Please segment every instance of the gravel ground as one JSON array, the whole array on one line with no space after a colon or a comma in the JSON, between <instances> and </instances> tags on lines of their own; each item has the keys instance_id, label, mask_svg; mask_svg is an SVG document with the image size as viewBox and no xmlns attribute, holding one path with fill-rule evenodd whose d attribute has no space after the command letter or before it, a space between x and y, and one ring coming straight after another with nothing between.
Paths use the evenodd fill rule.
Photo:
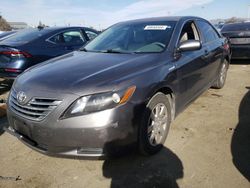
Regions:
<instances>
[{"instance_id":1,"label":"gravel ground","mask_svg":"<svg viewBox=\"0 0 250 188\"><path fill-rule=\"evenodd\" d=\"M136 154L131 154L117 159L107 160L84 160L52 158L38 153L30 149L13 137L6 133L0 132L0 187L42 187L46 188L51 187L110 187L114 188L119 187L175 187L190 187L233 188L237 187L242 188L250 188L250 65L248 61L240 64L234 64L230 66L226 86L221 90L210 89L200 97L181 114L177 118L172 125L164 149L159 153L151 157L143 157ZM2 94L0 98L5 98L8 90L4 85L0 89ZM0 126L6 124L6 118L0 118Z\"/></svg>"}]
</instances>

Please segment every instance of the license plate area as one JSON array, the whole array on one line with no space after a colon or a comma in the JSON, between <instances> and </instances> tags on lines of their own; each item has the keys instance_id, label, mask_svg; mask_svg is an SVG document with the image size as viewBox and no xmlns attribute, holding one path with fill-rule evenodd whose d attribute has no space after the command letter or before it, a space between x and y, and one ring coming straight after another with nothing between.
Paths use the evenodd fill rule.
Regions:
<instances>
[{"instance_id":1,"label":"license plate area","mask_svg":"<svg viewBox=\"0 0 250 188\"><path fill-rule=\"evenodd\" d=\"M25 122L14 118L13 120L14 128L14 129L20 133L21 134L30 138L31 138L31 131L29 127Z\"/></svg>"},{"instance_id":2,"label":"license plate area","mask_svg":"<svg viewBox=\"0 0 250 188\"><path fill-rule=\"evenodd\" d=\"M250 44L250 38L231 38L230 40L231 44Z\"/></svg>"}]
</instances>

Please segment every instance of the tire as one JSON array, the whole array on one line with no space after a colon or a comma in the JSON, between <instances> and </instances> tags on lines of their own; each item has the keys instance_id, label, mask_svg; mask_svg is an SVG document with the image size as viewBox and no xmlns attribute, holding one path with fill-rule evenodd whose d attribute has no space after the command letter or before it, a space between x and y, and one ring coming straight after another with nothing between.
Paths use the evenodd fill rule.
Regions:
<instances>
[{"instance_id":1,"label":"tire","mask_svg":"<svg viewBox=\"0 0 250 188\"><path fill-rule=\"evenodd\" d=\"M158 92L151 98L147 105L144 113L142 119L141 124L139 128L139 150L141 154L146 155L152 155L160 151L162 148L168 134L169 129L171 121L171 97L164 94L160 92Z\"/></svg>"},{"instance_id":2,"label":"tire","mask_svg":"<svg viewBox=\"0 0 250 188\"><path fill-rule=\"evenodd\" d=\"M212 86L212 88L219 89L223 88L224 84L225 85L227 74L228 67L229 65L227 61L224 61L221 66L220 69L218 76L216 80Z\"/></svg>"}]
</instances>

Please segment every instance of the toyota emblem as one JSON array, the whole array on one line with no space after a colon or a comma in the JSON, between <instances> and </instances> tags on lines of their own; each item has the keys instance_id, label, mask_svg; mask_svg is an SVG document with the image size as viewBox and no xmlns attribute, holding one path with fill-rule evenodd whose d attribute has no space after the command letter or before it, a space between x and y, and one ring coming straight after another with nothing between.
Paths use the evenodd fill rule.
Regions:
<instances>
[{"instance_id":1,"label":"toyota emblem","mask_svg":"<svg viewBox=\"0 0 250 188\"><path fill-rule=\"evenodd\" d=\"M23 104L25 103L27 97L25 93L21 91L19 93L18 91L17 98L18 103Z\"/></svg>"}]
</instances>

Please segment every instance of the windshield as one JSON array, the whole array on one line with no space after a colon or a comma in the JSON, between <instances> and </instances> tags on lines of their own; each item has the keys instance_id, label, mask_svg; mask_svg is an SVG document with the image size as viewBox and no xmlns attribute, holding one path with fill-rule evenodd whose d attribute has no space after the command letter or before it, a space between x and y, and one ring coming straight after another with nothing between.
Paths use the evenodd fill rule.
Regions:
<instances>
[{"instance_id":1,"label":"windshield","mask_svg":"<svg viewBox=\"0 0 250 188\"><path fill-rule=\"evenodd\" d=\"M115 25L111 27L102 33L87 45L83 48L87 51L109 53L141 53L160 52L164 51L166 47L167 47L174 29L176 22L174 21L153 21L155 22L133 23L131 24L127 23L123 23Z\"/></svg>"}]
</instances>

